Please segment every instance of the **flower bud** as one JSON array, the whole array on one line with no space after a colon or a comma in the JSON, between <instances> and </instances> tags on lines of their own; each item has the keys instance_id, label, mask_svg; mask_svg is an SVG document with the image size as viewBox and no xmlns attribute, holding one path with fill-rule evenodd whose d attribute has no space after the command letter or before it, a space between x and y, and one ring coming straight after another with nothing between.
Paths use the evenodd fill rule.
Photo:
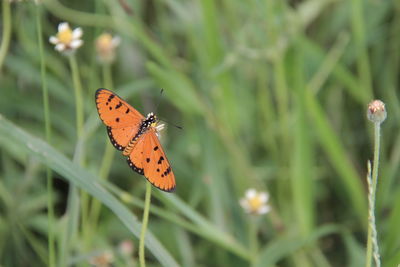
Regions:
<instances>
[{"instance_id":1,"label":"flower bud","mask_svg":"<svg viewBox=\"0 0 400 267\"><path fill-rule=\"evenodd\" d=\"M387 115L386 109L385 108L385 104L380 100L374 100L368 104L367 116L369 120L375 123L381 123L386 119Z\"/></svg>"},{"instance_id":2,"label":"flower bud","mask_svg":"<svg viewBox=\"0 0 400 267\"><path fill-rule=\"evenodd\" d=\"M119 45L120 43L120 39L118 36L114 37L111 34L107 33L102 33L96 40L96 49L99 61L102 63L110 64L111 63L115 60L116 49Z\"/></svg>"}]
</instances>

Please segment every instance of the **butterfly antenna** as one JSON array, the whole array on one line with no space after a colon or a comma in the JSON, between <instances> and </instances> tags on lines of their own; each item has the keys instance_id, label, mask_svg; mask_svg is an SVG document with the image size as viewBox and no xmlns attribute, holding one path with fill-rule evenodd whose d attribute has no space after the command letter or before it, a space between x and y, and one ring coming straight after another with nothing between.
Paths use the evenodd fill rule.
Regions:
<instances>
[{"instance_id":1,"label":"butterfly antenna","mask_svg":"<svg viewBox=\"0 0 400 267\"><path fill-rule=\"evenodd\" d=\"M183 130L183 127L182 127L178 125L165 120L166 119L160 118L160 120L164 122L177 128L181 130Z\"/></svg>"},{"instance_id":2,"label":"butterfly antenna","mask_svg":"<svg viewBox=\"0 0 400 267\"><path fill-rule=\"evenodd\" d=\"M178 129L183 130L183 127L181 126L175 125L177 124L171 124Z\"/></svg>"},{"instance_id":3,"label":"butterfly antenna","mask_svg":"<svg viewBox=\"0 0 400 267\"><path fill-rule=\"evenodd\" d=\"M158 101L155 109L156 113L160 104L162 95L164 91L164 89L161 89L160 92L160 98L159 96Z\"/></svg>"},{"instance_id":4,"label":"butterfly antenna","mask_svg":"<svg viewBox=\"0 0 400 267\"><path fill-rule=\"evenodd\" d=\"M160 118L160 120L177 128L181 130L183 130L183 127L177 125L173 123L169 122L162 118ZM163 87L160 91L160 97L156 106L156 110L155 108L156 112L160 103L160 101L164 91Z\"/></svg>"}]
</instances>

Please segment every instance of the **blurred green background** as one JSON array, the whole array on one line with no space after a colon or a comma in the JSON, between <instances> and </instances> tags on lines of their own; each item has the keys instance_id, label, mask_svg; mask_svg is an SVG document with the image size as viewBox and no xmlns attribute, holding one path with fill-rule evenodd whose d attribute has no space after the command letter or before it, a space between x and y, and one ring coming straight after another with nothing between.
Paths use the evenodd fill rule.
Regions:
<instances>
[{"instance_id":1,"label":"blurred green background","mask_svg":"<svg viewBox=\"0 0 400 267\"><path fill-rule=\"evenodd\" d=\"M115 91L143 114L154 111L169 123L161 139L176 176L177 188L174 194L162 192L154 188L146 244L147 266L364 266L367 231L367 161L373 157L373 124L366 119L367 103L377 97L386 103L388 118L382 125L382 148L377 197L376 218L383 266L397 266L400 261L400 196L399 175L400 147L399 124L400 2L379 0L323 0L293 1L253 0L190 1L174 0L65 1L45 0L37 5L32 1L12 2L2 0L1 6L0 89L0 266L49 266L48 235L54 238L54 262L59 266L138 266L137 253L146 179L130 170L123 156L110 145L105 128L98 117L94 99L95 90L102 86ZM57 25L64 21L83 30L83 46L72 56L61 55L47 40L57 34ZM271 212L261 216L247 214L238 203L249 187L269 193ZM94 40L105 31L121 38L113 64L99 64ZM82 107L82 130L77 129L76 106ZM45 113L43 88L49 91L49 112ZM44 113L50 120L51 134L46 137ZM48 221L48 204L54 207L54 220ZM81 105L75 96L77 87L81 87ZM46 176L50 179L52 200L48 203L49 185ZM42 37L44 53L41 57L39 41ZM41 69L42 59L45 63L45 76ZM184 127L180 131L173 124Z\"/></svg>"}]
</instances>

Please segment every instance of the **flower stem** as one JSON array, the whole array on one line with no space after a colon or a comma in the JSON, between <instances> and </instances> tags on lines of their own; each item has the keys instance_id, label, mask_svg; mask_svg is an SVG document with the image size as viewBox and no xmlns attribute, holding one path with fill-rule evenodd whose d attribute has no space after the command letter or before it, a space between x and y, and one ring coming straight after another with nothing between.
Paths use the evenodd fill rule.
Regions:
<instances>
[{"instance_id":1,"label":"flower stem","mask_svg":"<svg viewBox=\"0 0 400 267\"><path fill-rule=\"evenodd\" d=\"M249 223L249 229L250 249L252 254L252 258L253 260L257 259L258 249L258 218L254 216L251 216Z\"/></svg>"},{"instance_id":2,"label":"flower stem","mask_svg":"<svg viewBox=\"0 0 400 267\"><path fill-rule=\"evenodd\" d=\"M139 259L140 265L141 267L145 267L145 255L144 251L145 239L145 233L147 229L148 222L148 218L150 206L151 194L151 185L148 181L146 184L145 204L143 214L143 218L141 231L139 247Z\"/></svg>"},{"instance_id":3,"label":"flower stem","mask_svg":"<svg viewBox=\"0 0 400 267\"><path fill-rule=\"evenodd\" d=\"M41 19L42 15L41 10L41 6L37 4L36 9L37 12L36 17L37 28L39 51L40 55L41 75L42 86L43 96L44 114L45 126L45 133L47 142L51 144L51 126L49 102L48 91L46 77L46 69L44 52L43 43L42 30ZM46 166L47 192L47 198L48 220L48 266L53 267L55 266L55 255L54 232L54 226L53 228L54 217L53 198L52 193L53 187L52 172L50 168Z\"/></svg>"},{"instance_id":4,"label":"flower stem","mask_svg":"<svg viewBox=\"0 0 400 267\"><path fill-rule=\"evenodd\" d=\"M368 179L370 187L369 194L369 220L368 235L367 244L366 263L366 267L371 267L372 256L374 257L376 266L380 267L380 259L378 242L377 237L377 233L375 219L375 201L377 184L378 176L379 158L380 148L380 122L374 122L374 138L375 142L374 147L374 156L372 174L372 179L370 170L369 169Z\"/></svg>"},{"instance_id":5,"label":"flower stem","mask_svg":"<svg viewBox=\"0 0 400 267\"><path fill-rule=\"evenodd\" d=\"M70 55L69 58L70 67L72 72L72 75L74 86L75 103L76 107L76 121L77 135L78 139L80 139L82 134L83 128L83 117L84 119L83 109L82 88L79 73L78 65L76 59L74 55Z\"/></svg>"},{"instance_id":6,"label":"flower stem","mask_svg":"<svg viewBox=\"0 0 400 267\"><path fill-rule=\"evenodd\" d=\"M2 8L3 12L3 32L2 39L0 47L0 72L3 65L9 46L11 38L11 16L10 5L10 1L6 1L4 0Z\"/></svg>"},{"instance_id":7,"label":"flower stem","mask_svg":"<svg viewBox=\"0 0 400 267\"><path fill-rule=\"evenodd\" d=\"M102 67L103 82L105 87L105 88L114 90L113 86L112 73L111 69L111 65L109 64L104 64Z\"/></svg>"},{"instance_id":8,"label":"flower stem","mask_svg":"<svg viewBox=\"0 0 400 267\"><path fill-rule=\"evenodd\" d=\"M74 87L75 104L76 112L76 118L77 140L77 148L74 157L79 165L83 165L84 157L83 152L84 154L82 135L83 137L83 129L84 113L83 104L82 87L79 72L78 64L76 58L74 54L69 56L69 60L72 76ZM83 245L85 249L89 244L90 236L90 228L88 218L89 202L89 198L86 192L82 191L80 192L81 198L81 217L82 227Z\"/></svg>"}]
</instances>

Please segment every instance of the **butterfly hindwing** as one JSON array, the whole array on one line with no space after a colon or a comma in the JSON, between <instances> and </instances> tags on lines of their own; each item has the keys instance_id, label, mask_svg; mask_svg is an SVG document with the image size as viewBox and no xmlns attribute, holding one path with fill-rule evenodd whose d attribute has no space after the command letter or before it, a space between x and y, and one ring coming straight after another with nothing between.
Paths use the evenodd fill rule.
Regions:
<instances>
[{"instance_id":1,"label":"butterfly hindwing","mask_svg":"<svg viewBox=\"0 0 400 267\"><path fill-rule=\"evenodd\" d=\"M127 159L127 161L130 167L136 172L142 175L144 175L143 161L143 155L144 139L142 138L140 138L132 150Z\"/></svg>"},{"instance_id":2,"label":"butterfly hindwing","mask_svg":"<svg viewBox=\"0 0 400 267\"><path fill-rule=\"evenodd\" d=\"M155 130L151 129L141 136L128 158L128 164L137 172L144 175L148 180L148 181L161 190L169 192L175 190L175 178L167 158L156 135Z\"/></svg>"},{"instance_id":3,"label":"butterfly hindwing","mask_svg":"<svg viewBox=\"0 0 400 267\"><path fill-rule=\"evenodd\" d=\"M159 141L154 129L151 129L147 134L146 139L149 140L144 143L144 152L143 163L145 175L148 180L153 184L159 188L165 191L173 191L176 185L175 182L175 178L172 169L168 160Z\"/></svg>"},{"instance_id":4,"label":"butterfly hindwing","mask_svg":"<svg viewBox=\"0 0 400 267\"><path fill-rule=\"evenodd\" d=\"M136 127L130 127L114 128L107 126L107 132L111 142L113 146L117 149L121 151L123 151L125 148L129 143L133 136L135 135L136 131L135 132Z\"/></svg>"}]
</instances>

